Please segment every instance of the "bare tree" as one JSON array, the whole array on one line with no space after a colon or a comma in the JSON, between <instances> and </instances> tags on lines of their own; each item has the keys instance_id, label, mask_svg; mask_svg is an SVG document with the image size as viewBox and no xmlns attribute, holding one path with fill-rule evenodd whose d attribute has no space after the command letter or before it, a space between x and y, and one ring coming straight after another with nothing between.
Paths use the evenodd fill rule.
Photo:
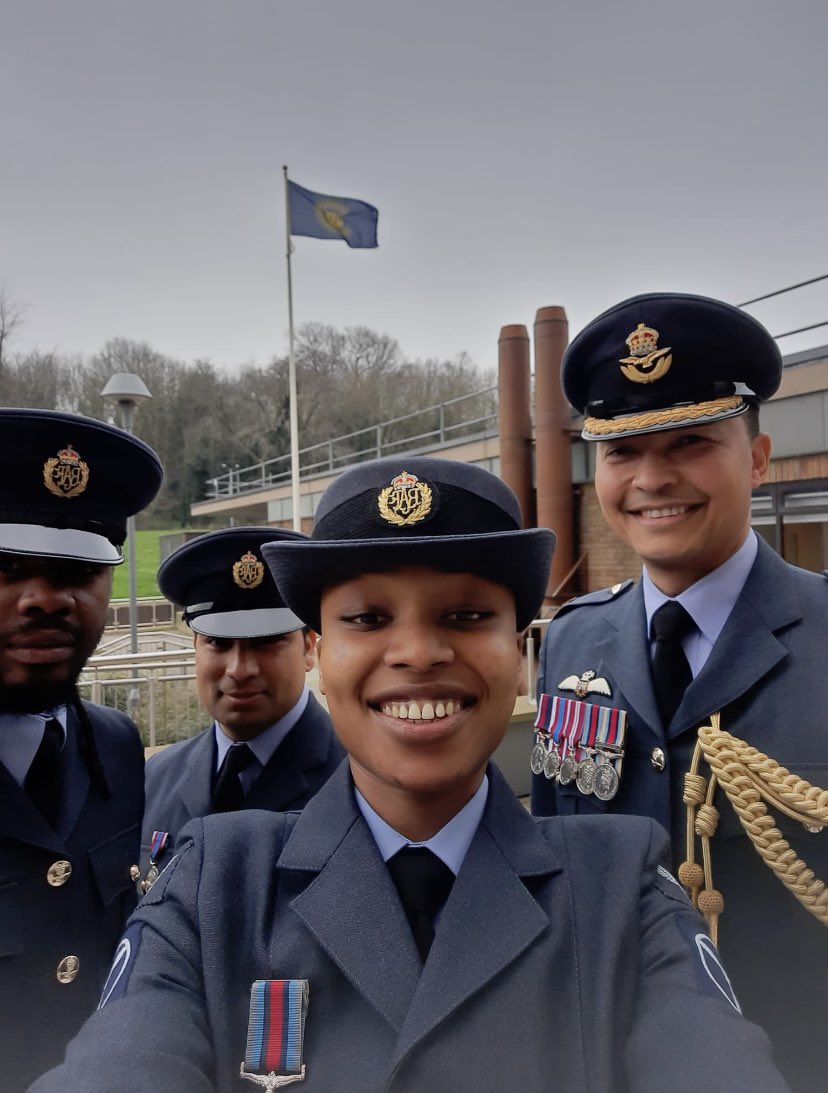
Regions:
<instances>
[{"instance_id":1,"label":"bare tree","mask_svg":"<svg viewBox=\"0 0 828 1093\"><path fill-rule=\"evenodd\" d=\"M25 308L14 301L4 283L0 288L0 380L2 380L7 360L8 344L12 337L16 328L22 323L23 315Z\"/></svg>"}]
</instances>

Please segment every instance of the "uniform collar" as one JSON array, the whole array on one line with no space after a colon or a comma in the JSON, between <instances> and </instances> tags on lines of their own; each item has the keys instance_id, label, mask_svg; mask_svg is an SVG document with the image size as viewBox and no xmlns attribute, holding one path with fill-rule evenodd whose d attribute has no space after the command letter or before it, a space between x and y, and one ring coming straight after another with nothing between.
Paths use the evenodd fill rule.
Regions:
<instances>
[{"instance_id":1,"label":"uniform collar","mask_svg":"<svg viewBox=\"0 0 828 1093\"><path fill-rule=\"evenodd\" d=\"M304 686L297 703L279 720L247 743L255 757L262 767L266 766L279 746L304 713L309 700L309 689ZM234 743L224 732L218 722L214 722L217 759L215 770L220 768L227 753Z\"/></svg>"},{"instance_id":2,"label":"uniform collar","mask_svg":"<svg viewBox=\"0 0 828 1093\"><path fill-rule=\"evenodd\" d=\"M14 779L22 786L43 738L46 722L53 719L59 722L63 731L63 744L66 740L67 710L64 705L48 711L38 713L10 714L0 714L0 759Z\"/></svg>"},{"instance_id":3,"label":"uniform collar","mask_svg":"<svg viewBox=\"0 0 828 1093\"><path fill-rule=\"evenodd\" d=\"M422 842L412 842L391 827L370 805L358 789L354 788L357 804L370 830L382 857L386 862L405 846L427 847L448 866L456 876L459 872L466 854L479 825L487 802L489 783L485 774L481 785L472 797L452 819L432 837Z\"/></svg>"},{"instance_id":4,"label":"uniform collar","mask_svg":"<svg viewBox=\"0 0 828 1093\"><path fill-rule=\"evenodd\" d=\"M758 541L755 533L750 529L745 540L736 552L721 565L685 590L675 598L691 616L696 626L710 644L714 645L741 593L757 555ZM650 635L652 616L669 598L652 582L645 565L642 576L642 585L647 623L647 634Z\"/></svg>"}]
</instances>

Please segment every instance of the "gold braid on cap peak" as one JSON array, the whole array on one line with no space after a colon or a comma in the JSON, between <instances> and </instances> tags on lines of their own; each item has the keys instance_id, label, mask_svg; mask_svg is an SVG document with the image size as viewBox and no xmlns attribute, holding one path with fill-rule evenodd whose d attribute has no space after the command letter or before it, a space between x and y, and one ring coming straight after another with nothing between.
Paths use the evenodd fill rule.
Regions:
<instances>
[{"instance_id":1,"label":"gold braid on cap peak","mask_svg":"<svg viewBox=\"0 0 828 1093\"><path fill-rule=\"evenodd\" d=\"M828 822L828 791L812 785L745 742L720 728L720 713L711 715L710 724L700 727L690 770L685 776L684 802L687 807L687 859L679 868L679 880L688 890L694 905L704 914L713 940L716 945L718 919L724 909L723 896L713 888L710 843L718 822L718 809L712 804L717 782L721 785L753 845L765 863L808 911L828 926L828 889L795 853L768 813L766 802L802 825L809 832L818 834ZM701 837L703 867L694 861L695 836ZM712 771L709 780L698 772L702 756Z\"/></svg>"},{"instance_id":2,"label":"gold braid on cap peak","mask_svg":"<svg viewBox=\"0 0 828 1093\"><path fill-rule=\"evenodd\" d=\"M584 431L592 436L601 437L658 427L693 421L721 414L729 410L735 410L741 407L745 400L739 394L708 401L627 415L611 419L587 417L584 422Z\"/></svg>"}]
</instances>

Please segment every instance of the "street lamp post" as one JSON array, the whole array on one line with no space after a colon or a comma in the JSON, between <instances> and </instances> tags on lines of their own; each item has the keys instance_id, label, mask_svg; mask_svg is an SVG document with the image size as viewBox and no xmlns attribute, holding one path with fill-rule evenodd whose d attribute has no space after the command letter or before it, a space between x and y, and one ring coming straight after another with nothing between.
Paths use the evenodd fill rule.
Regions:
<instances>
[{"instance_id":1,"label":"street lamp post","mask_svg":"<svg viewBox=\"0 0 828 1093\"><path fill-rule=\"evenodd\" d=\"M110 377L101 393L104 399L117 404L120 427L129 433L133 433L135 411L138 403L153 397L141 378L133 373L118 373ZM138 652L137 607L136 555L135 544L135 516L129 516L127 522L127 555L129 594L129 611L130 651L134 654Z\"/></svg>"}]
</instances>

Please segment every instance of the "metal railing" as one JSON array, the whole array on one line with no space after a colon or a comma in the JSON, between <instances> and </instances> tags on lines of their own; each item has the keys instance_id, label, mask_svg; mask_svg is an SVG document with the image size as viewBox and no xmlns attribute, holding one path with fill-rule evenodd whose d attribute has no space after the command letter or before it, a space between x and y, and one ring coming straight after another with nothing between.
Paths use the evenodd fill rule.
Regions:
<instances>
[{"instance_id":1,"label":"metal railing","mask_svg":"<svg viewBox=\"0 0 828 1093\"><path fill-rule=\"evenodd\" d=\"M94 655L88 662L79 680L79 689L82 696L94 702L118 709L132 716L139 728L144 744L151 747L174 742L194 735L209 719L200 706L194 684L195 676L194 653L192 649L174 649L155 652Z\"/></svg>"},{"instance_id":2,"label":"metal railing","mask_svg":"<svg viewBox=\"0 0 828 1093\"><path fill-rule=\"evenodd\" d=\"M497 385L480 390L300 449L299 453L300 473L302 477L333 473L352 463L395 454L403 449L410 454L451 443L496 435L498 430ZM207 481L208 499L214 500L289 482L291 471L289 453L246 467L235 467Z\"/></svg>"},{"instance_id":3,"label":"metal railing","mask_svg":"<svg viewBox=\"0 0 828 1093\"><path fill-rule=\"evenodd\" d=\"M172 624L175 620L175 610L172 604L162 596L153 597L139 597L137 602L138 612L137 625L141 629L155 628ZM127 628L129 624L129 599L111 599L109 606L107 621L107 629Z\"/></svg>"}]
</instances>

